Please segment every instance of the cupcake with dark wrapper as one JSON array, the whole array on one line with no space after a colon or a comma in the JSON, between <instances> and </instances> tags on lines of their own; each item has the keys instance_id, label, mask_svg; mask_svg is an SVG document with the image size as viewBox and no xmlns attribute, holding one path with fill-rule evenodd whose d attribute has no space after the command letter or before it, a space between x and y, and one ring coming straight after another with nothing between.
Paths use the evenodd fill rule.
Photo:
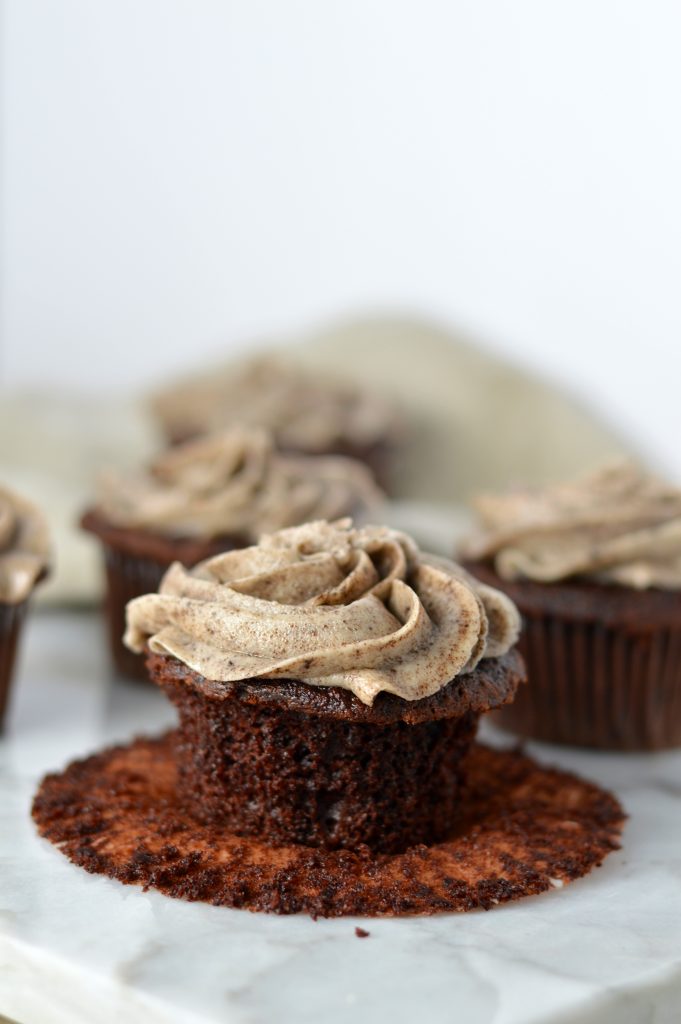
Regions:
<instances>
[{"instance_id":1,"label":"cupcake with dark wrapper","mask_svg":"<svg viewBox=\"0 0 681 1024\"><path fill-rule=\"evenodd\" d=\"M382 486L387 487L391 463L402 432L402 418L392 401L349 380L307 369L280 355L266 353L253 358L234 362L206 373L188 377L158 392L151 400L151 408L168 440L173 444L237 425L263 428L269 431L281 451L311 454L337 454L351 457L366 463Z\"/></svg>"},{"instance_id":2,"label":"cupcake with dark wrapper","mask_svg":"<svg viewBox=\"0 0 681 1024\"><path fill-rule=\"evenodd\" d=\"M520 734L549 741L610 749L656 749L681 745L681 491L628 462L615 464L583 479L535 492L518 491L499 496L482 496L476 502L481 530L466 541L460 552L468 568L482 580L505 591L517 605L525 621L520 646L528 667L528 686L522 687L514 704L499 713L499 723Z\"/></svg>"},{"instance_id":3,"label":"cupcake with dark wrapper","mask_svg":"<svg viewBox=\"0 0 681 1024\"><path fill-rule=\"evenodd\" d=\"M29 606L29 600L35 586L47 573L50 549L48 528L45 518L34 505L6 488L0 488L0 729L4 719L21 628Z\"/></svg>"},{"instance_id":4,"label":"cupcake with dark wrapper","mask_svg":"<svg viewBox=\"0 0 681 1024\"><path fill-rule=\"evenodd\" d=\"M277 452L263 430L238 428L187 443L165 452L138 474L102 476L96 505L85 513L80 524L99 537L103 545L107 578L106 611L112 657L119 671L131 677L146 678L143 661L121 644L125 625L125 606L132 598L156 589L167 567L175 560L189 566L224 551L252 544L262 532L284 528L314 518L352 514L362 516L379 507L382 497L367 467L348 458L287 455Z\"/></svg>"},{"instance_id":5,"label":"cupcake with dark wrapper","mask_svg":"<svg viewBox=\"0 0 681 1024\"><path fill-rule=\"evenodd\" d=\"M512 700L524 668L513 646L520 626L517 611L505 596L473 578L453 562L421 552L408 536L382 527L354 528L348 521L315 522L262 537L259 545L213 557L188 571L177 563L168 570L157 593L140 597L128 604L126 642L135 653L146 650L150 675L178 708L180 721L174 744L180 790L203 822L227 822L236 835L256 835L273 844L292 843L329 849L366 847L388 853L439 840L451 829L460 793L464 762L481 714Z\"/></svg>"}]
</instances>

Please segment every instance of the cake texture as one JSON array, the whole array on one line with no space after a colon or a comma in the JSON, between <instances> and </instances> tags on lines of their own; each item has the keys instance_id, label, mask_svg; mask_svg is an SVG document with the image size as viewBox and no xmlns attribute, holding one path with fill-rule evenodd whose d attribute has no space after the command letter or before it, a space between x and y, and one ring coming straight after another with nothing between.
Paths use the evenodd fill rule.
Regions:
<instances>
[{"instance_id":1,"label":"cake texture","mask_svg":"<svg viewBox=\"0 0 681 1024\"><path fill-rule=\"evenodd\" d=\"M392 458L404 429L401 415L394 402L346 378L305 368L280 354L263 353L257 356L214 368L207 372L187 377L157 392L150 401L151 409L169 441L174 444L237 425L264 428L272 435L279 450L294 453L343 455L366 463L382 486L388 488Z\"/></svg>"},{"instance_id":2,"label":"cake texture","mask_svg":"<svg viewBox=\"0 0 681 1024\"><path fill-rule=\"evenodd\" d=\"M30 502L6 488L0 488L0 730L4 722L21 630L34 587L47 575L50 552L49 532L46 521L41 512Z\"/></svg>"},{"instance_id":3,"label":"cake texture","mask_svg":"<svg viewBox=\"0 0 681 1024\"><path fill-rule=\"evenodd\" d=\"M463 686L456 680L437 694L409 704L395 695L379 695L370 709L347 691L335 691L292 681L234 683L228 696L215 692L202 677L181 667L176 659L161 655L149 656L149 674L178 708L181 723L174 743L179 785L199 820L225 822L238 834L257 836L274 844L291 842L330 848L366 846L386 852L400 851L416 843L431 843L447 835L459 803L465 755L475 735L479 714L511 697L524 672L516 652L474 669Z\"/></svg>"},{"instance_id":4,"label":"cake texture","mask_svg":"<svg viewBox=\"0 0 681 1024\"><path fill-rule=\"evenodd\" d=\"M523 736L590 747L627 750L658 749L681 745L681 492L629 463L619 463L587 478L540 492L517 492L478 500L481 528L462 548L463 561L474 575L509 594L523 615L524 627L519 646L528 666L528 685L522 688L514 705L500 712L498 722Z\"/></svg>"},{"instance_id":5,"label":"cake texture","mask_svg":"<svg viewBox=\"0 0 681 1024\"><path fill-rule=\"evenodd\" d=\"M112 661L120 673L131 677L147 679L142 659L122 645L126 604L136 596L156 590L166 569L176 560L189 566L221 552L253 544L261 532L281 528L321 516L364 515L380 506L383 497L365 466L341 457L286 456L276 451L268 435L262 430L237 428L165 451L140 472L124 475L111 473L101 476L96 504L83 515L81 525L101 540L106 574L105 609Z\"/></svg>"}]
</instances>

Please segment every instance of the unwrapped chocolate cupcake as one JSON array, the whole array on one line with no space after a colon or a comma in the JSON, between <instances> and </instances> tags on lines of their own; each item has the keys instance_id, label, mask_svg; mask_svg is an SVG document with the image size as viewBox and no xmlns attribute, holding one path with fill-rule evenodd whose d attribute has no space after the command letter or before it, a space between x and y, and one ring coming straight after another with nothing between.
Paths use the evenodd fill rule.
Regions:
<instances>
[{"instance_id":1,"label":"unwrapped chocolate cupcake","mask_svg":"<svg viewBox=\"0 0 681 1024\"><path fill-rule=\"evenodd\" d=\"M385 486L390 473L390 463L402 430L401 416L391 401L352 382L332 375L306 369L279 355L265 353L255 358L233 363L204 374L189 377L157 393L151 401L151 407L169 441L175 443L237 425L266 428L281 451L314 454L337 454L350 456L368 464L377 479Z\"/></svg>"},{"instance_id":2,"label":"unwrapped chocolate cupcake","mask_svg":"<svg viewBox=\"0 0 681 1024\"><path fill-rule=\"evenodd\" d=\"M449 561L420 551L408 536L383 527L353 528L349 519L332 523L321 521L263 536L259 545L218 555L188 570L176 563L168 570L157 593L139 597L128 605L126 643L135 652L146 650L150 675L179 709L180 723L174 744L180 787L201 821L227 821L236 834L260 836L264 841L330 848L368 848L389 852L436 841L449 831L459 797L465 758L481 714L512 700L524 667L514 647L520 619L511 601Z\"/></svg>"},{"instance_id":3,"label":"unwrapped chocolate cupcake","mask_svg":"<svg viewBox=\"0 0 681 1024\"><path fill-rule=\"evenodd\" d=\"M95 506L84 514L81 526L98 536L103 544L107 578L106 607L110 645L114 662L120 672L133 677L145 677L143 661L122 645L126 602L139 595L156 589L166 568L175 560L189 566L225 550L250 545L263 533L321 517L330 518L345 515L365 516L379 506L383 497L366 466L346 457L287 455L276 451L268 435L259 429L236 428L170 449L137 474L103 476Z\"/></svg>"},{"instance_id":4,"label":"unwrapped chocolate cupcake","mask_svg":"<svg viewBox=\"0 0 681 1024\"><path fill-rule=\"evenodd\" d=\"M0 488L0 729L4 719L21 628L27 612L31 595L35 586L47 573L50 551L49 533L46 521L42 514L33 504L6 488Z\"/></svg>"},{"instance_id":5,"label":"unwrapped chocolate cupcake","mask_svg":"<svg viewBox=\"0 0 681 1024\"><path fill-rule=\"evenodd\" d=\"M510 595L523 615L524 625L520 646L526 660L529 684L521 689L514 704L499 714L499 723L523 735L555 742L615 749L657 749L681 744L681 491L628 462L615 464L583 479L551 487L541 492L516 491L504 495L480 497L476 503L481 528L460 549L467 566L476 576Z\"/></svg>"}]
</instances>

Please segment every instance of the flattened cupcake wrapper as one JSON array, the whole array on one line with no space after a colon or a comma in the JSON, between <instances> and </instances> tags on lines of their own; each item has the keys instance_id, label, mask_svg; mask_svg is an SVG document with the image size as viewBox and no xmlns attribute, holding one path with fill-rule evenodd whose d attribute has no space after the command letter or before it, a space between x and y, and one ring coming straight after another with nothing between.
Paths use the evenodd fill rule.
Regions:
<instances>
[{"instance_id":1,"label":"flattened cupcake wrapper","mask_svg":"<svg viewBox=\"0 0 681 1024\"><path fill-rule=\"evenodd\" d=\"M625 623L609 625L598 622L577 622L556 616L525 615L519 648L526 661L529 682L518 690L515 702L499 710L495 716L498 724L521 735L551 742L617 750L659 749L681 745L681 629L661 626L636 631Z\"/></svg>"},{"instance_id":2,"label":"flattened cupcake wrapper","mask_svg":"<svg viewBox=\"0 0 681 1024\"><path fill-rule=\"evenodd\" d=\"M30 602L26 600L17 604L0 603L0 728L1 730L8 703L9 695L21 628Z\"/></svg>"},{"instance_id":3,"label":"flattened cupcake wrapper","mask_svg":"<svg viewBox=\"0 0 681 1024\"><path fill-rule=\"evenodd\" d=\"M412 915L494 908L497 904L557 888L584 875L618 847L624 814L614 796L565 772L545 768L516 751L499 751L474 744L466 760L467 783L448 837L440 844L414 846L399 854L378 853L367 848L331 850L296 844L276 845L261 836L238 836L229 824L204 824L196 818L197 800L186 800L177 784L174 733L155 740L139 738L129 745L100 752L44 779L36 795L32 812L38 831L76 865L122 882L154 888L171 897L257 911L332 917L347 915Z\"/></svg>"}]
</instances>

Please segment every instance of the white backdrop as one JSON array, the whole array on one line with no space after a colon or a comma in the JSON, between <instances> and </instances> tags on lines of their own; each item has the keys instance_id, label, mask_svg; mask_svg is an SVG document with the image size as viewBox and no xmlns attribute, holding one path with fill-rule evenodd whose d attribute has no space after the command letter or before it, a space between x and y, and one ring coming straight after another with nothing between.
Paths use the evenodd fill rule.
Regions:
<instances>
[{"instance_id":1,"label":"white backdrop","mask_svg":"<svg viewBox=\"0 0 681 1024\"><path fill-rule=\"evenodd\" d=\"M292 333L339 313L396 307L429 313L477 332L485 343L578 389L680 476L679 429L681 234L681 7L673 0L342 0L4 0L2 73L2 381L10 385L137 387L198 357L279 333Z\"/></svg>"}]
</instances>

